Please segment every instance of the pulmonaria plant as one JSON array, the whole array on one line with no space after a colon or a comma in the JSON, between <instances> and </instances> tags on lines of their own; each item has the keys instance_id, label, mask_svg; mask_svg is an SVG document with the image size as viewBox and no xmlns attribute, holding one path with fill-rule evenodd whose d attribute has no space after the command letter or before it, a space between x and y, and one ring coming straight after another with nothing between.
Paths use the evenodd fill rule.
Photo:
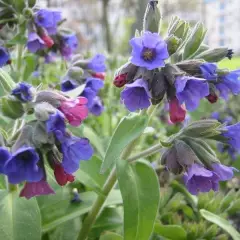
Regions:
<instances>
[{"instance_id":1,"label":"pulmonaria plant","mask_svg":"<svg viewBox=\"0 0 240 240\"><path fill-rule=\"evenodd\" d=\"M21 197L29 198L41 195L53 194L54 190L50 186L47 181L47 177L46 164L48 164L53 170L57 183L62 186L74 181L74 173L78 170L80 161L85 160L89 160L93 154L93 149L90 144L88 139L76 137L67 129L67 125L79 126L82 122L88 116L87 99L83 97L72 99L57 91L37 91L31 85L21 82L13 90L9 100L13 97L22 105L28 106L28 112L30 107L35 120L28 121L15 133L16 140L12 146L8 150L5 146L0 149L1 160L0 172L6 175L10 183L15 184L26 182L24 187L20 194Z\"/></svg>"},{"instance_id":2,"label":"pulmonaria plant","mask_svg":"<svg viewBox=\"0 0 240 240\"><path fill-rule=\"evenodd\" d=\"M89 110L93 115L98 116L104 111L104 107L101 99L98 94L100 90L104 87L104 83L106 67L105 60L107 59L101 54L97 54L92 58L88 59L84 59L80 56L77 55L73 57L71 65L65 76L63 78L61 82L61 91L66 92L73 90L77 88L82 88L79 95L86 98L88 101L87 106Z\"/></svg>"}]
</instances>

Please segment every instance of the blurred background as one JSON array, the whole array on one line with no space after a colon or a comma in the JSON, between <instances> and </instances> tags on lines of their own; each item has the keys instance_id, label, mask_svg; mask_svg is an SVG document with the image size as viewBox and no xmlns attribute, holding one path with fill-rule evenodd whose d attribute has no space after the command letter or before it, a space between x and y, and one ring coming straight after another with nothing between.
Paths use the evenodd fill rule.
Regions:
<instances>
[{"instance_id":1,"label":"blurred background","mask_svg":"<svg viewBox=\"0 0 240 240\"><path fill-rule=\"evenodd\" d=\"M64 15L68 20L66 24L77 32L80 42L80 50L84 52L87 50L97 51L95 50L106 50L109 52L120 52L123 54L128 52L128 40L134 33L136 29L141 29L142 23L142 19L146 5L149 0L40 0L40 5L55 8L59 8L63 11ZM240 46L239 42L240 36L240 0L162 0L163 30L172 15L177 15L193 23L197 21L203 21L209 30L206 39L206 43L212 47L221 46L227 46L234 49L235 53L240 54Z\"/></svg>"}]
</instances>

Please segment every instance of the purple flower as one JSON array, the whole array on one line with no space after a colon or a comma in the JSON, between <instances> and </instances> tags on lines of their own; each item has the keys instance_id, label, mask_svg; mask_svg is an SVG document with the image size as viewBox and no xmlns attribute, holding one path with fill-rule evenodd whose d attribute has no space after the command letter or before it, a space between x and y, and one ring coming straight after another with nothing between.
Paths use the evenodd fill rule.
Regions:
<instances>
[{"instance_id":1,"label":"purple flower","mask_svg":"<svg viewBox=\"0 0 240 240\"><path fill-rule=\"evenodd\" d=\"M222 135L228 140L228 144L233 147L233 148L239 152L240 152L240 122L238 123L236 123L236 124L224 127Z\"/></svg>"},{"instance_id":2,"label":"purple flower","mask_svg":"<svg viewBox=\"0 0 240 240\"><path fill-rule=\"evenodd\" d=\"M71 79L68 77L67 77L63 79L61 83L61 89L64 93L65 92L75 89L78 85L76 81L72 79Z\"/></svg>"},{"instance_id":3,"label":"purple flower","mask_svg":"<svg viewBox=\"0 0 240 240\"><path fill-rule=\"evenodd\" d=\"M102 87L103 89L104 83L101 79L95 78L87 78L86 83L86 88L90 88L97 93Z\"/></svg>"},{"instance_id":4,"label":"purple flower","mask_svg":"<svg viewBox=\"0 0 240 240\"><path fill-rule=\"evenodd\" d=\"M20 147L22 148L18 149L6 163L5 166L5 172L8 176L9 182L13 184L17 184L23 181L33 182L37 182L41 180L44 176L43 169L38 166L39 160L40 162L39 156L33 147Z\"/></svg>"},{"instance_id":5,"label":"purple flower","mask_svg":"<svg viewBox=\"0 0 240 240\"><path fill-rule=\"evenodd\" d=\"M22 189L20 193L20 197L26 197L24 198L29 199L36 196L47 195L51 194L55 194L55 192L54 191L46 181L47 180L42 179L41 181L35 182L26 182L23 189Z\"/></svg>"},{"instance_id":6,"label":"purple flower","mask_svg":"<svg viewBox=\"0 0 240 240\"><path fill-rule=\"evenodd\" d=\"M209 86L207 82L204 79L192 77L182 76L180 76L176 78L175 84L176 92L176 96L178 99L180 104L181 104L185 103L187 110L191 111L195 110L198 106L201 99L209 95Z\"/></svg>"},{"instance_id":7,"label":"purple flower","mask_svg":"<svg viewBox=\"0 0 240 240\"><path fill-rule=\"evenodd\" d=\"M24 102L28 102L32 100L33 98L32 89L31 91L32 87L30 84L24 82L20 82L22 83L19 83L17 87L14 89L13 89L11 94L17 98L21 101Z\"/></svg>"},{"instance_id":8,"label":"purple flower","mask_svg":"<svg viewBox=\"0 0 240 240\"><path fill-rule=\"evenodd\" d=\"M57 55L52 52L49 53L44 56L45 61L43 61L47 64L55 62L55 56Z\"/></svg>"},{"instance_id":9,"label":"purple flower","mask_svg":"<svg viewBox=\"0 0 240 240\"><path fill-rule=\"evenodd\" d=\"M10 56L7 50L8 49L3 48L5 47L0 47L0 67L2 67L7 64L10 60Z\"/></svg>"},{"instance_id":10,"label":"purple flower","mask_svg":"<svg viewBox=\"0 0 240 240\"><path fill-rule=\"evenodd\" d=\"M220 77L220 83L216 84L216 88L219 90L220 94L220 96L226 100L228 99L229 92L235 95L236 95L240 93L240 70L235 70L237 71L233 71L226 75Z\"/></svg>"},{"instance_id":11,"label":"purple flower","mask_svg":"<svg viewBox=\"0 0 240 240\"><path fill-rule=\"evenodd\" d=\"M11 155L7 149L3 147L0 147L0 174L4 174L5 172L5 171L4 167L6 163L11 157Z\"/></svg>"},{"instance_id":12,"label":"purple flower","mask_svg":"<svg viewBox=\"0 0 240 240\"><path fill-rule=\"evenodd\" d=\"M30 32L28 35L27 47L30 52L35 53L39 50L43 50L41 49L45 48L45 44L43 40L40 38L36 32Z\"/></svg>"},{"instance_id":13,"label":"purple flower","mask_svg":"<svg viewBox=\"0 0 240 240\"><path fill-rule=\"evenodd\" d=\"M93 90L89 87L86 87L82 93L81 96L87 98L88 100L87 107L90 108L91 108L94 103L94 100L97 95L97 92Z\"/></svg>"},{"instance_id":14,"label":"purple flower","mask_svg":"<svg viewBox=\"0 0 240 240\"><path fill-rule=\"evenodd\" d=\"M220 181L226 181L232 179L234 175L234 170L238 171L238 170L232 167L230 167L223 165L219 163L215 163L211 165L213 166L212 167L214 172L218 176Z\"/></svg>"},{"instance_id":15,"label":"purple flower","mask_svg":"<svg viewBox=\"0 0 240 240\"><path fill-rule=\"evenodd\" d=\"M71 137L63 135L61 132L57 132L57 137L61 143L61 151L63 155L62 165L66 173L71 174L78 170L80 161L83 160L88 160L92 157L93 153L93 149L90 144L88 139L85 138Z\"/></svg>"},{"instance_id":16,"label":"purple flower","mask_svg":"<svg viewBox=\"0 0 240 240\"><path fill-rule=\"evenodd\" d=\"M70 35L66 35L62 36L61 43L61 47L60 51L62 55L63 56L68 59L71 57L71 56L76 50L78 46L78 40L75 34L68 34Z\"/></svg>"},{"instance_id":17,"label":"purple flower","mask_svg":"<svg viewBox=\"0 0 240 240\"><path fill-rule=\"evenodd\" d=\"M125 87L125 88L121 93L121 99L129 111L133 112L137 110L148 108L151 104L150 101L151 95L148 89L148 86L147 81L146 81L142 79L139 79L134 82L130 84L126 84Z\"/></svg>"},{"instance_id":18,"label":"purple flower","mask_svg":"<svg viewBox=\"0 0 240 240\"><path fill-rule=\"evenodd\" d=\"M106 66L105 64L106 58L105 56L101 54L98 54L96 55L91 59L89 65L88 63L88 68L95 72L105 72L106 70Z\"/></svg>"},{"instance_id":19,"label":"purple flower","mask_svg":"<svg viewBox=\"0 0 240 240\"><path fill-rule=\"evenodd\" d=\"M204 63L200 65L200 69L202 73L204 79L205 78L207 80L217 80L217 65L213 63Z\"/></svg>"},{"instance_id":20,"label":"purple flower","mask_svg":"<svg viewBox=\"0 0 240 240\"><path fill-rule=\"evenodd\" d=\"M212 171L206 169L202 166L198 164L193 164L188 170L188 172L184 174L184 181L186 186L188 190L191 194L196 195L200 192L208 192L211 190L217 191L219 187L218 180L219 182L219 177Z\"/></svg>"},{"instance_id":21,"label":"purple flower","mask_svg":"<svg viewBox=\"0 0 240 240\"><path fill-rule=\"evenodd\" d=\"M40 27L41 27L45 28L48 32L48 33L52 35L56 33L57 29L58 22L59 23L62 19L61 12L57 11L55 11L47 9L42 9L38 11L37 12L35 16L35 23Z\"/></svg>"},{"instance_id":22,"label":"purple flower","mask_svg":"<svg viewBox=\"0 0 240 240\"><path fill-rule=\"evenodd\" d=\"M137 66L147 68L148 70L152 70L156 68L165 66L164 60L168 58L170 56L169 55L166 42L156 33L146 32L140 37L136 37L130 40L130 44L132 47L131 59L131 63Z\"/></svg>"},{"instance_id":23,"label":"purple flower","mask_svg":"<svg viewBox=\"0 0 240 240\"><path fill-rule=\"evenodd\" d=\"M53 114L51 114L49 118L46 122L46 129L48 133L52 132L55 133L57 131L62 131L60 132L65 133L65 129L66 127L65 122L65 118L63 113L58 110Z\"/></svg>"},{"instance_id":24,"label":"purple flower","mask_svg":"<svg viewBox=\"0 0 240 240\"><path fill-rule=\"evenodd\" d=\"M104 107L100 98L101 97L96 96L93 100L93 103L90 109L90 111L93 115L98 116L100 116L103 111L104 111Z\"/></svg>"}]
</instances>

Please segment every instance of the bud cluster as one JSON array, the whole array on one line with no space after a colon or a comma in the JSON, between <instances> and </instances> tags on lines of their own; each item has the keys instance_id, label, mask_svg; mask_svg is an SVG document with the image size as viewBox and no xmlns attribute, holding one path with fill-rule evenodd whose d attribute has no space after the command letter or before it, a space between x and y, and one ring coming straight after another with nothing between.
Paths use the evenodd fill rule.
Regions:
<instances>
[{"instance_id":1,"label":"bud cluster","mask_svg":"<svg viewBox=\"0 0 240 240\"><path fill-rule=\"evenodd\" d=\"M106 67L105 63L106 57L100 54L96 54L93 58L89 59L85 59L79 55L74 56L71 62L71 65L63 78L61 82L61 89L64 93L75 89L79 89L78 94L80 96L82 96L88 99L87 107L92 114L97 116L101 115L104 108L102 101L98 95L100 90L104 85Z\"/></svg>"},{"instance_id":2,"label":"bud cluster","mask_svg":"<svg viewBox=\"0 0 240 240\"><path fill-rule=\"evenodd\" d=\"M28 198L35 196L47 194L54 194L53 190L47 182L47 165L52 168L57 183L62 186L70 182L74 181L73 173L77 171L81 160L87 160L91 158L93 151L88 139L76 137L67 129L67 125L69 124L75 127L79 126L88 114L87 104L88 100L84 97L79 97L75 100L68 97L61 92L48 90L42 91L38 91L28 84L23 82L17 85L12 91L10 95L1 99L1 105L2 113L7 117L14 119L19 128L15 130L10 138L3 140L0 149L0 156L1 160L0 169L0 173L7 175L9 183L15 184L26 182L24 188L19 195ZM26 115L32 115L30 118Z\"/></svg>"},{"instance_id":3,"label":"bud cluster","mask_svg":"<svg viewBox=\"0 0 240 240\"><path fill-rule=\"evenodd\" d=\"M222 142L225 146L227 144L239 152L240 148L237 132L233 133L233 131L239 128L240 123L227 127L216 120L210 119L208 120L203 120L191 123L180 131L177 135L170 137L168 143L169 147L164 149L161 158L161 164L165 165L168 170L174 174L183 174L183 179L188 190L195 195L201 192L208 192L211 190L217 191L219 188L219 182L230 180L233 176L236 169L232 167L228 167L222 164L217 157L214 151L207 142L208 139L215 139Z\"/></svg>"}]
</instances>

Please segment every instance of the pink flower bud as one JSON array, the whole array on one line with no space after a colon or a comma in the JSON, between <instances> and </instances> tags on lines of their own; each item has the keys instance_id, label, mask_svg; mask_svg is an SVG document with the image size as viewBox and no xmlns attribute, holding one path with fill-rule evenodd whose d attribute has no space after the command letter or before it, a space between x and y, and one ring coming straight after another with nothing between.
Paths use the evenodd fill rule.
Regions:
<instances>
[{"instance_id":1,"label":"pink flower bud","mask_svg":"<svg viewBox=\"0 0 240 240\"><path fill-rule=\"evenodd\" d=\"M68 120L70 125L75 126L79 126L83 120L87 118L88 114L88 110L87 105L88 100L84 97L78 97L78 98L74 100L70 100L62 101L60 106L59 109L65 116L67 120Z\"/></svg>"},{"instance_id":2,"label":"pink flower bud","mask_svg":"<svg viewBox=\"0 0 240 240\"><path fill-rule=\"evenodd\" d=\"M44 33L41 37L41 38L44 42L47 47L50 48L54 45L54 41L53 40L49 35L45 34Z\"/></svg>"},{"instance_id":3,"label":"pink flower bud","mask_svg":"<svg viewBox=\"0 0 240 240\"><path fill-rule=\"evenodd\" d=\"M177 123L181 122L185 120L186 112L186 111L179 103L178 99L176 97L172 99L171 98L169 105L169 109L170 119L172 123Z\"/></svg>"},{"instance_id":4,"label":"pink flower bud","mask_svg":"<svg viewBox=\"0 0 240 240\"><path fill-rule=\"evenodd\" d=\"M98 78L104 80L105 80L105 75L106 77L105 73L95 73L91 75L93 76L91 77Z\"/></svg>"},{"instance_id":5,"label":"pink flower bud","mask_svg":"<svg viewBox=\"0 0 240 240\"><path fill-rule=\"evenodd\" d=\"M125 74L121 74L115 77L114 82L113 82L116 87L120 88L124 86L127 82L127 74L129 73L123 73Z\"/></svg>"},{"instance_id":6,"label":"pink flower bud","mask_svg":"<svg viewBox=\"0 0 240 240\"><path fill-rule=\"evenodd\" d=\"M69 182L73 182L75 180L74 176L65 172L64 169L61 164L55 164L54 171L54 175L57 182L60 186L64 186L65 185Z\"/></svg>"},{"instance_id":7,"label":"pink flower bud","mask_svg":"<svg viewBox=\"0 0 240 240\"><path fill-rule=\"evenodd\" d=\"M215 94L211 94L206 97L211 104L212 102L212 104L217 102L218 100L218 96Z\"/></svg>"}]
</instances>

